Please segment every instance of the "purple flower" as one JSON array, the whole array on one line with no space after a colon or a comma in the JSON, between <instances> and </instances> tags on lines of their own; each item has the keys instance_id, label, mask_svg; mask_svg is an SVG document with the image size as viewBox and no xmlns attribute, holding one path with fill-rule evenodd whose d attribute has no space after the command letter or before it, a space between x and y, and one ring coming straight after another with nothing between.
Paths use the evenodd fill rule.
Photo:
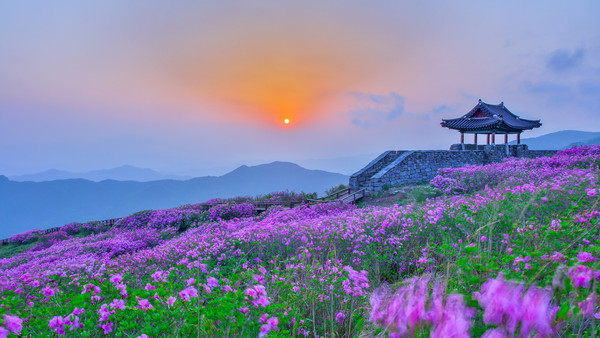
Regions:
<instances>
[{"instance_id":1,"label":"purple flower","mask_svg":"<svg viewBox=\"0 0 600 338\"><path fill-rule=\"evenodd\" d=\"M591 253L585 252L580 252L577 254L577 258L579 262L584 263L593 262L597 260Z\"/></svg>"},{"instance_id":2,"label":"purple flower","mask_svg":"<svg viewBox=\"0 0 600 338\"><path fill-rule=\"evenodd\" d=\"M570 267L568 274L569 277L572 281L574 287L581 287L588 288L590 287L590 283L593 277L593 271L589 267L581 265Z\"/></svg>"},{"instance_id":3,"label":"purple flower","mask_svg":"<svg viewBox=\"0 0 600 338\"><path fill-rule=\"evenodd\" d=\"M212 288L217 287L219 284L219 280L213 277L208 277L207 280L207 285Z\"/></svg>"},{"instance_id":4,"label":"purple flower","mask_svg":"<svg viewBox=\"0 0 600 338\"><path fill-rule=\"evenodd\" d=\"M7 329L16 334L20 334L22 330L22 324L23 320L16 316L12 316L10 315L4 314L3 318L4 320L4 325Z\"/></svg>"}]
</instances>

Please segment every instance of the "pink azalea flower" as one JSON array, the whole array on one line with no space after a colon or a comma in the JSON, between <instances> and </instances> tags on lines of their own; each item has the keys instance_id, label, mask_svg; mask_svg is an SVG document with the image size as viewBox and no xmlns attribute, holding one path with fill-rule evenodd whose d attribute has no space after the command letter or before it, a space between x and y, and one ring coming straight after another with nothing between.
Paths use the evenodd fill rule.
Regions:
<instances>
[{"instance_id":1,"label":"pink azalea flower","mask_svg":"<svg viewBox=\"0 0 600 338\"><path fill-rule=\"evenodd\" d=\"M271 331L271 327L267 324L265 324L261 326L259 333L259 338L263 338L264 337Z\"/></svg>"},{"instance_id":2,"label":"pink azalea flower","mask_svg":"<svg viewBox=\"0 0 600 338\"><path fill-rule=\"evenodd\" d=\"M590 283L593 277L593 272L589 267L581 265L570 267L568 274L569 278L571 278L574 287L581 287L588 288L590 287Z\"/></svg>"},{"instance_id":3,"label":"pink azalea flower","mask_svg":"<svg viewBox=\"0 0 600 338\"><path fill-rule=\"evenodd\" d=\"M190 298L197 298L198 296L198 294L196 288L192 286L191 286L178 293L183 302L188 302L192 299Z\"/></svg>"},{"instance_id":4,"label":"pink azalea flower","mask_svg":"<svg viewBox=\"0 0 600 338\"><path fill-rule=\"evenodd\" d=\"M120 274L113 274L109 279L110 282L116 285L122 283L123 279L123 276Z\"/></svg>"},{"instance_id":5,"label":"pink azalea flower","mask_svg":"<svg viewBox=\"0 0 600 338\"><path fill-rule=\"evenodd\" d=\"M8 336L10 333L10 331L5 328L1 326L0 327L0 338L4 338L8 337Z\"/></svg>"},{"instance_id":6,"label":"pink azalea flower","mask_svg":"<svg viewBox=\"0 0 600 338\"><path fill-rule=\"evenodd\" d=\"M112 329L113 323L109 322L108 322L104 324L98 324L98 327L102 329L104 334L106 335L113 331Z\"/></svg>"},{"instance_id":7,"label":"pink azalea flower","mask_svg":"<svg viewBox=\"0 0 600 338\"><path fill-rule=\"evenodd\" d=\"M167 301L167 304L169 308L171 308L175 302L176 300L176 298L172 296L170 296Z\"/></svg>"},{"instance_id":8,"label":"pink azalea flower","mask_svg":"<svg viewBox=\"0 0 600 338\"><path fill-rule=\"evenodd\" d=\"M192 278L185 280L188 286L191 285L193 285L196 281L196 279L195 278Z\"/></svg>"},{"instance_id":9,"label":"pink azalea flower","mask_svg":"<svg viewBox=\"0 0 600 338\"><path fill-rule=\"evenodd\" d=\"M63 335L65 334L64 325L64 320L62 316L56 316L49 320L49 322L48 327L53 330L53 331L59 335Z\"/></svg>"},{"instance_id":10,"label":"pink azalea flower","mask_svg":"<svg viewBox=\"0 0 600 338\"><path fill-rule=\"evenodd\" d=\"M585 252L580 252L577 254L577 258L579 262L584 263L593 262L597 260L591 253Z\"/></svg>"},{"instance_id":11,"label":"pink azalea flower","mask_svg":"<svg viewBox=\"0 0 600 338\"><path fill-rule=\"evenodd\" d=\"M207 285L212 288L217 287L219 284L219 280L213 277L208 277L207 280Z\"/></svg>"},{"instance_id":12,"label":"pink azalea flower","mask_svg":"<svg viewBox=\"0 0 600 338\"><path fill-rule=\"evenodd\" d=\"M8 330L16 334L20 334L22 329L22 324L23 320L16 316L13 316L5 314L3 317L4 321L4 326L6 326Z\"/></svg>"},{"instance_id":13,"label":"pink azalea flower","mask_svg":"<svg viewBox=\"0 0 600 338\"><path fill-rule=\"evenodd\" d=\"M587 318L592 318L594 314L595 306L593 305L598 305L598 300L594 292L592 294L588 296L585 300L578 303L578 305L582 311L582 315Z\"/></svg>"},{"instance_id":14,"label":"pink azalea flower","mask_svg":"<svg viewBox=\"0 0 600 338\"><path fill-rule=\"evenodd\" d=\"M75 315L79 316L80 315L84 312L84 308L78 308L76 306L72 313Z\"/></svg>"},{"instance_id":15,"label":"pink azalea flower","mask_svg":"<svg viewBox=\"0 0 600 338\"><path fill-rule=\"evenodd\" d=\"M149 338L149 336L145 334L140 334L142 335L135 337L138 338Z\"/></svg>"},{"instance_id":16,"label":"pink azalea flower","mask_svg":"<svg viewBox=\"0 0 600 338\"><path fill-rule=\"evenodd\" d=\"M149 300L145 299L139 299L138 302L138 308L145 311L146 310L152 309L154 307L150 304Z\"/></svg>"},{"instance_id":17,"label":"pink azalea flower","mask_svg":"<svg viewBox=\"0 0 600 338\"><path fill-rule=\"evenodd\" d=\"M124 310L126 309L125 302L124 300L120 299L115 299L109 304L110 308L115 309Z\"/></svg>"},{"instance_id":18,"label":"pink azalea flower","mask_svg":"<svg viewBox=\"0 0 600 338\"><path fill-rule=\"evenodd\" d=\"M254 306L260 305L261 307L265 307L269 305L270 303L270 302L268 298L264 296L260 296L256 301L256 305Z\"/></svg>"},{"instance_id":19,"label":"pink azalea flower","mask_svg":"<svg viewBox=\"0 0 600 338\"><path fill-rule=\"evenodd\" d=\"M145 290L150 291L155 290L155 287L149 283L147 283L145 287Z\"/></svg>"},{"instance_id":20,"label":"pink azalea flower","mask_svg":"<svg viewBox=\"0 0 600 338\"><path fill-rule=\"evenodd\" d=\"M248 307L239 307L239 311L243 313L247 316L249 311Z\"/></svg>"}]
</instances>

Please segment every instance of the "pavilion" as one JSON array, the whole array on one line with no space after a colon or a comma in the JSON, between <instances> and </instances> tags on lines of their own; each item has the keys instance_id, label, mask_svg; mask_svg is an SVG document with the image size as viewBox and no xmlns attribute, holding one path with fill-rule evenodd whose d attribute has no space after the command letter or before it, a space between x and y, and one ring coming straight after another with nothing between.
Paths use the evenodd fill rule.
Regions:
<instances>
[{"instance_id":1,"label":"pavilion","mask_svg":"<svg viewBox=\"0 0 600 338\"><path fill-rule=\"evenodd\" d=\"M477 142L478 134L487 134L487 145L490 145L490 134L491 136L491 144L495 145L496 134L504 134L504 143L508 145L508 134L517 134L517 144L520 144L520 134L525 130L530 130L541 126L540 120L531 120L523 119L509 111L502 102L498 105L494 105L483 102L480 98L478 104L470 111L462 117L453 119L443 119L440 126L460 131L461 135L461 146L463 151L465 149L464 142L464 134L469 133L474 134L474 141L475 149L477 149Z\"/></svg>"}]
</instances>

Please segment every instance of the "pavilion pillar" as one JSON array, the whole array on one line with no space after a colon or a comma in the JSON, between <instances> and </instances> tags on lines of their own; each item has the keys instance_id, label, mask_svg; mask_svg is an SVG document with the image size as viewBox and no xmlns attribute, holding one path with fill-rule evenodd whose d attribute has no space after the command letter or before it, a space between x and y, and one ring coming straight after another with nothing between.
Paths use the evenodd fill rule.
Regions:
<instances>
[{"instance_id":1,"label":"pavilion pillar","mask_svg":"<svg viewBox=\"0 0 600 338\"><path fill-rule=\"evenodd\" d=\"M517 132L517 144L519 145L521 140L520 139L520 133L521 135L520 131L518 134Z\"/></svg>"},{"instance_id":2,"label":"pavilion pillar","mask_svg":"<svg viewBox=\"0 0 600 338\"><path fill-rule=\"evenodd\" d=\"M505 138L504 143L507 144L508 144L508 134L505 134Z\"/></svg>"},{"instance_id":3,"label":"pavilion pillar","mask_svg":"<svg viewBox=\"0 0 600 338\"><path fill-rule=\"evenodd\" d=\"M478 140L477 141L478 136L477 138L478 134L476 133L474 133L474 142L475 146L477 146L477 142ZM478 147L474 147L476 148Z\"/></svg>"},{"instance_id":4,"label":"pavilion pillar","mask_svg":"<svg viewBox=\"0 0 600 338\"><path fill-rule=\"evenodd\" d=\"M462 150L465 150L464 139L464 134L465 133L461 132L461 137L460 141Z\"/></svg>"},{"instance_id":5,"label":"pavilion pillar","mask_svg":"<svg viewBox=\"0 0 600 338\"><path fill-rule=\"evenodd\" d=\"M490 134L489 133L485 135L487 135L487 145L491 144L490 143Z\"/></svg>"},{"instance_id":6,"label":"pavilion pillar","mask_svg":"<svg viewBox=\"0 0 600 338\"><path fill-rule=\"evenodd\" d=\"M492 135L492 144L495 145L495 132L493 132Z\"/></svg>"}]
</instances>

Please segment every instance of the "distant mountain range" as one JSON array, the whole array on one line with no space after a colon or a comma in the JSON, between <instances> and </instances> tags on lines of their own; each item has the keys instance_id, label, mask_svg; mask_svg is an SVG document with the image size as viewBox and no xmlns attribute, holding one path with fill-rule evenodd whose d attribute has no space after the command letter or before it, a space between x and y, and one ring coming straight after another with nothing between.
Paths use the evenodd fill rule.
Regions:
<instances>
[{"instance_id":1,"label":"distant mountain range","mask_svg":"<svg viewBox=\"0 0 600 338\"><path fill-rule=\"evenodd\" d=\"M105 180L98 182L81 179L69 179L40 182L17 182L9 179L5 176L0 176L0 239L28 230L48 228L74 222L81 222L126 216L140 210L177 207L186 204L203 202L213 198L225 198L239 196L254 196L271 192L285 190L324 193L328 188L348 183L348 176L319 170L309 170L289 162L275 162L251 167L242 166L220 177L209 176L183 180L163 180L144 182Z\"/></svg>"},{"instance_id":2,"label":"distant mountain range","mask_svg":"<svg viewBox=\"0 0 600 338\"><path fill-rule=\"evenodd\" d=\"M163 174L151 169L139 168L128 165L124 165L116 168L99 170L77 173L53 169L33 174L13 176L9 176L9 180L22 182L27 181L38 182L69 179L84 179L97 182L109 179L120 181L136 181L143 182L170 179L173 180L185 180L193 178L189 177Z\"/></svg>"},{"instance_id":3,"label":"distant mountain range","mask_svg":"<svg viewBox=\"0 0 600 338\"><path fill-rule=\"evenodd\" d=\"M566 149L578 145L600 144L600 132L589 132L569 130L561 131L547 134L533 138L525 138L521 139L521 143L527 144L530 150L557 150ZM514 141L508 144L516 144L516 142Z\"/></svg>"}]
</instances>

